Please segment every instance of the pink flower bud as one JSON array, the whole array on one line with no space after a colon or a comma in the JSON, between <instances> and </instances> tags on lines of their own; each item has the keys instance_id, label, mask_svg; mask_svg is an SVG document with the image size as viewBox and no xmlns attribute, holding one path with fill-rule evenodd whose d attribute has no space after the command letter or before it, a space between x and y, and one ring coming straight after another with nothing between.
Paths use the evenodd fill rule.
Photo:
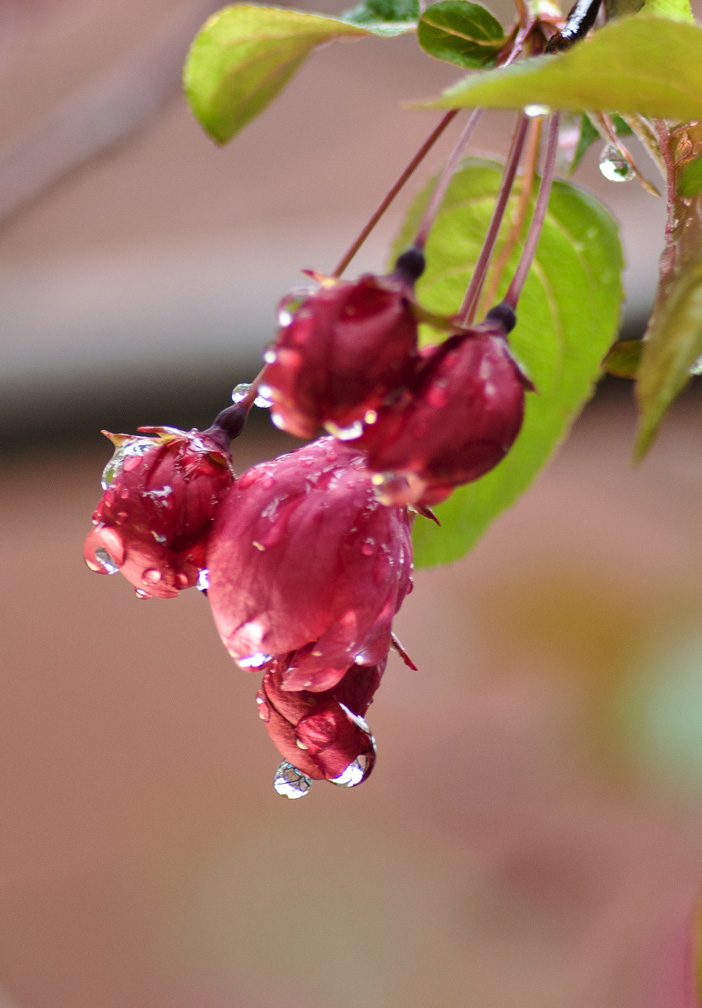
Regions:
<instances>
[{"instance_id":1,"label":"pink flower bud","mask_svg":"<svg viewBox=\"0 0 702 1008\"><path fill-rule=\"evenodd\" d=\"M220 433L192 431L186 432L172 428L144 427L140 431L155 434L151 437L106 434L117 448L103 475L104 494L93 516L95 527L86 539L83 552L87 565L97 573L115 573L118 569L135 587L139 597L174 597L182 589L195 585L205 564L206 542L212 519L218 504L233 481L227 437Z\"/></svg>"},{"instance_id":2,"label":"pink flower bud","mask_svg":"<svg viewBox=\"0 0 702 1008\"><path fill-rule=\"evenodd\" d=\"M279 314L282 327L273 346L266 354L267 365L261 380L261 393L272 402L272 417L277 426L299 437L312 438L321 427L342 438L351 438L361 433L361 422L367 413L378 408L388 393L406 384L411 378L416 361L417 325L409 300L412 288L409 277L401 270L389 276L364 275L354 283L323 279L321 288L294 307L295 302L282 303Z\"/></svg>"},{"instance_id":3,"label":"pink flower bud","mask_svg":"<svg viewBox=\"0 0 702 1008\"><path fill-rule=\"evenodd\" d=\"M374 478L380 499L387 503L430 505L440 502L457 486L476 480L498 464L516 439L523 421L525 390L533 387L511 355L502 327L489 319L468 333L457 333L428 353L408 396L380 411L376 422L368 425L357 444L368 452L368 466L377 473Z\"/></svg>"},{"instance_id":4,"label":"pink flower bud","mask_svg":"<svg viewBox=\"0 0 702 1008\"><path fill-rule=\"evenodd\" d=\"M375 498L370 474L358 454L349 446L326 437L283 457L256 465L241 476L227 494L215 519L208 546L209 598L218 631L230 654L243 668L262 667L276 657L287 656L280 683L284 689L322 691L333 688L353 664L375 666L385 658L389 649L392 618L411 587L411 546L409 517L404 507L384 507Z\"/></svg>"},{"instance_id":5,"label":"pink flower bud","mask_svg":"<svg viewBox=\"0 0 702 1008\"><path fill-rule=\"evenodd\" d=\"M327 779L347 786L359 783L369 775L375 762L374 739L363 717L379 684L386 661L370 667L352 666L333 688L322 692L290 691L284 687L285 659L277 661L266 671L257 698L260 717L264 720L268 733L281 754L300 773L311 779Z\"/></svg>"}]
</instances>

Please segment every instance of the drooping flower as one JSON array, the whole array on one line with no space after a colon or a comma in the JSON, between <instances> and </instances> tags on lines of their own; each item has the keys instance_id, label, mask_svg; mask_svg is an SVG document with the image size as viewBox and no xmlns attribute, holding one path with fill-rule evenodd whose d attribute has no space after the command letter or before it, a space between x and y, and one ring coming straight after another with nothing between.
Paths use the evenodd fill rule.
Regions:
<instances>
[{"instance_id":1,"label":"drooping flower","mask_svg":"<svg viewBox=\"0 0 702 1008\"><path fill-rule=\"evenodd\" d=\"M321 692L291 691L283 686L286 662L284 658L276 660L266 671L257 698L259 713L274 743L292 771L310 779L326 779L343 786L353 786L368 778L375 761L375 746L373 736L363 718L373 698L385 667L385 660L376 665L361 667L353 665L333 688ZM283 788L288 797L298 797L300 792ZM275 776L279 777L289 768L280 766Z\"/></svg>"},{"instance_id":2,"label":"drooping flower","mask_svg":"<svg viewBox=\"0 0 702 1008\"><path fill-rule=\"evenodd\" d=\"M135 587L139 597L175 597L180 590L195 585L205 564L206 540L216 508L233 481L227 435L220 430L186 432L169 427L141 427L140 431L154 436L134 436L104 432L117 449L103 473L103 496L93 515L94 527L84 544L84 557L90 569L99 573L121 572Z\"/></svg>"},{"instance_id":3,"label":"drooping flower","mask_svg":"<svg viewBox=\"0 0 702 1008\"><path fill-rule=\"evenodd\" d=\"M261 379L261 393L272 402L272 418L279 427L299 437L312 439L321 427L343 439L360 435L362 418L380 406L386 396L410 381L416 363L417 322L410 303L414 281L423 270L423 258L418 250L411 250L399 259L395 271L388 276L363 275L355 283L323 278L320 289L300 299L288 299L278 308L281 327L275 342L265 356L267 363Z\"/></svg>"},{"instance_id":4,"label":"drooping flower","mask_svg":"<svg viewBox=\"0 0 702 1008\"><path fill-rule=\"evenodd\" d=\"M254 466L235 482L217 512L208 544L209 597L217 629L231 656L244 668L263 667L275 658L286 657L280 681L282 689L320 692L333 688L352 666L375 666L386 658L390 644L392 619L411 586L411 553L410 522L406 507L385 507L375 499L371 477L362 458L351 446L325 437L287 455Z\"/></svg>"},{"instance_id":5,"label":"drooping flower","mask_svg":"<svg viewBox=\"0 0 702 1008\"><path fill-rule=\"evenodd\" d=\"M513 314L500 305L483 323L468 331L458 332L428 353L407 396L379 411L376 422L367 425L358 443L367 453L369 467L376 472L375 480L381 500L390 503L407 503L429 506L446 498L455 487L476 480L496 466L510 449L522 426L526 390L533 387L511 354L506 336L514 323Z\"/></svg>"}]
</instances>

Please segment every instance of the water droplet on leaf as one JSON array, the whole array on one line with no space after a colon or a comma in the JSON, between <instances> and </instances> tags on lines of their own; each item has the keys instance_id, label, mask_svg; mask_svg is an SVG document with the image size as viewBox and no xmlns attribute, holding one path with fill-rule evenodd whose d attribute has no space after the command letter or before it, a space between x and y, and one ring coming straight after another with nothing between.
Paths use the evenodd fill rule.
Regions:
<instances>
[{"instance_id":1,"label":"water droplet on leaf","mask_svg":"<svg viewBox=\"0 0 702 1008\"><path fill-rule=\"evenodd\" d=\"M306 795L310 788L313 781L287 761L283 761L276 770L273 781L273 786L277 793L291 799L295 799Z\"/></svg>"},{"instance_id":2,"label":"water droplet on leaf","mask_svg":"<svg viewBox=\"0 0 702 1008\"><path fill-rule=\"evenodd\" d=\"M549 114L550 110L548 106L541 104L534 103L524 106L524 114L530 118L537 118L545 116Z\"/></svg>"}]
</instances>

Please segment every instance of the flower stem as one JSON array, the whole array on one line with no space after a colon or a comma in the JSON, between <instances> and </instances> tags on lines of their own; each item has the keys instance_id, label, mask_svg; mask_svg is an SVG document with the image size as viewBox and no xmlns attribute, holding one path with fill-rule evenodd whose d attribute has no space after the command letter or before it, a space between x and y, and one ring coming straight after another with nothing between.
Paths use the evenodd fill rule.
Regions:
<instances>
[{"instance_id":1,"label":"flower stem","mask_svg":"<svg viewBox=\"0 0 702 1008\"><path fill-rule=\"evenodd\" d=\"M381 202L358 236L341 259L331 275L338 278L348 266L379 220L437 140L456 115L459 110L453 109L448 111L417 152Z\"/></svg>"},{"instance_id":2,"label":"flower stem","mask_svg":"<svg viewBox=\"0 0 702 1008\"><path fill-rule=\"evenodd\" d=\"M481 109L476 109L472 113L440 175L431 197L422 217L414 242L414 246L423 249L426 243L428 235L440 206L445 196L454 173L481 115Z\"/></svg>"},{"instance_id":3,"label":"flower stem","mask_svg":"<svg viewBox=\"0 0 702 1008\"><path fill-rule=\"evenodd\" d=\"M536 175L543 121L540 116L531 120L526 145L523 164L521 187L517 196L515 217L496 262L490 267L490 279L484 290L478 315L483 316L495 301L498 288L506 266L526 224L529 203Z\"/></svg>"},{"instance_id":4,"label":"flower stem","mask_svg":"<svg viewBox=\"0 0 702 1008\"><path fill-rule=\"evenodd\" d=\"M550 117L547 129L546 148L540 185L533 216L520 260L504 301L515 310L525 281L532 263L547 210L554 175L558 140L559 116L556 114Z\"/></svg>"},{"instance_id":5,"label":"flower stem","mask_svg":"<svg viewBox=\"0 0 702 1008\"><path fill-rule=\"evenodd\" d=\"M530 119L522 112L518 120L489 227L472 276L458 315L464 325L468 325L472 322L502 221L510 195L521 156Z\"/></svg>"}]
</instances>

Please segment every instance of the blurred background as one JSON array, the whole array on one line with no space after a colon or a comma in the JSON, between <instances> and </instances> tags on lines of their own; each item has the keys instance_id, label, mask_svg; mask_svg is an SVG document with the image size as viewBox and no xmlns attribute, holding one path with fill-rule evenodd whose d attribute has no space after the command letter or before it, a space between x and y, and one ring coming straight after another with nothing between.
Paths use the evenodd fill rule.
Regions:
<instances>
[{"instance_id":1,"label":"blurred background","mask_svg":"<svg viewBox=\"0 0 702 1008\"><path fill-rule=\"evenodd\" d=\"M456 78L456 71L422 56L412 38L341 44L319 50L275 104L226 149L216 149L189 115L177 86L187 42L216 4L178 0L0 0L0 293L0 425L3 431L0 716L0 1008L454 1008L656 1008L681 1005L702 861L702 462L699 393L694 388L677 404L647 461L635 470L630 463L635 417L629 385L606 382L549 468L463 563L418 574L396 630L420 669L415 674L393 658L369 718L379 744L379 762L369 782L353 792L317 783L304 802L286 802L270 786L278 757L255 713L256 677L235 668L217 638L205 600L198 592L144 605L121 578L97 578L82 565L81 549L110 449L98 429L133 431L139 424L208 425L238 382L252 378L272 329L275 303L305 267L329 271L436 121L432 114L403 111L399 102L432 94ZM591 150L578 179L612 206L622 223L628 263L625 330L640 333L653 296L664 208L636 184L606 183ZM380 269L407 200L451 147L448 136L353 266ZM238 469L293 446L260 416L237 444ZM473 149L500 154L513 120L498 114L485 123Z\"/></svg>"}]
</instances>

